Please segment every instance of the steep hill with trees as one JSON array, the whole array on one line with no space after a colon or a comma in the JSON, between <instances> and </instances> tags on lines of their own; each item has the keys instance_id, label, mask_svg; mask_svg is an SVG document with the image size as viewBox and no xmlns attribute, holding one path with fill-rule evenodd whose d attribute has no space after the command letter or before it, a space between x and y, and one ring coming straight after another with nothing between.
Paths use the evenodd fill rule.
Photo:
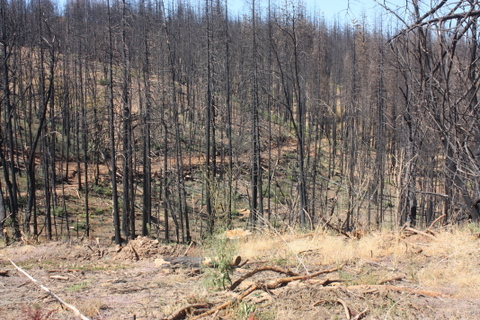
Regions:
<instances>
[{"instance_id":1,"label":"steep hill with trees","mask_svg":"<svg viewBox=\"0 0 480 320\"><path fill-rule=\"evenodd\" d=\"M434 1L433 7L414 0L400 11L385 7L385 12L402 24L399 30L379 19L372 25L364 21L342 23L314 15L295 2L282 6L253 0L243 18L231 15L224 1L207 0L195 5L180 1L154 1L69 0L62 11L51 0L0 0L1 42L0 227L8 237L41 236L50 239L71 236L71 229L90 237L93 225L109 224L107 233L118 243L141 234L188 243L195 236L212 232L219 227L298 226L305 229L324 227L347 233L362 229L392 228L403 225L428 225L442 215L446 224L479 219L480 142L478 89L479 85L477 23L480 7L475 1ZM72 208L72 184L82 204Z\"/></svg>"}]
</instances>

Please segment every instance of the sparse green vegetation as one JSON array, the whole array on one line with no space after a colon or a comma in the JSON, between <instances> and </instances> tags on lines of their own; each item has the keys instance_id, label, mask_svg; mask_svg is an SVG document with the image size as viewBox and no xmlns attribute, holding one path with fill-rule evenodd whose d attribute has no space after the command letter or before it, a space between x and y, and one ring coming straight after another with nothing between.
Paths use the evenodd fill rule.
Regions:
<instances>
[{"instance_id":1,"label":"sparse green vegetation","mask_svg":"<svg viewBox=\"0 0 480 320\"><path fill-rule=\"evenodd\" d=\"M101 216L108 212L108 210L103 208L95 208L94 213L97 216Z\"/></svg>"},{"instance_id":2,"label":"sparse green vegetation","mask_svg":"<svg viewBox=\"0 0 480 320\"><path fill-rule=\"evenodd\" d=\"M85 289L90 286L91 282L92 281L88 280L86 281L82 281L72 285L66 288L66 290L76 292L76 291L80 291Z\"/></svg>"},{"instance_id":3,"label":"sparse green vegetation","mask_svg":"<svg viewBox=\"0 0 480 320\"><path fill-rule=\"evenodd\" d=\"M98 80L98 84L102 86L105 86L109 84L109 81L103 78Z\"/></svg>"},{"instance_id":4,"label":"sparse green vegetation","mask_svg":"<svg viewBox=\"0 0 480 320\"><path fill-rule=\"evenodd\" d=\"M235 319L238 320L251 319L255 316L256 316L255 312L257 308L254 304L252 304L245 302L240 302L236 308L235 313ZM258 318L253 318L256 319Z\"/></svg>"},{"instance_id":5,"label":"sparse green vegetation","mask_svg":"<svg viewBox=\"0 0 480 320\"><path fill-rule=\"evenodd\" d=\"M85 230L86 229L86 225L85 222L83 222L75 221L72 226L72 229L75 231Z\"/></svg>"},{"instance_id":6,"label":"sparse green vegetation","mask_svg":"<svg viewBox=\"0 0 480 320\"><path fill-rule=\"evenodd\" d=\"M225 237L223 234L220 233L205 240L203 244L207 254L206 255L211 261L208 267L205 268L205 285L218 289L225 289L231 282L231 275L233 271L232 267L232 263L237 255L238 247L238 243Z\"/></svg>"},{"instance_id":7,"label":"sparse green vegetation","mask_svg":"<svg viewBox=\"0 0 480 320\"><path fill-rule=\"evenodd\" d=\"M63 207L58 206L53 208L52 214L57 217L63 217L65 215L65 211L64 207Z\"/></svg>"},{"instance_id":8,"label":"sparse green vegetation","mask_svg":"<svg viewBox=\"0 0 480 320\"><path fill-rule=\"evenodd\" d=\"M93 184L91 187L93 192L97 193L98 195L102 195L107 197L111 197L112 195L111 185L101 185Z\"/></svg>"},{"instance_id":9,"label":"sparse green vegetation","mask_svg":"<svg viewBox=\"0 0 480 320\"><path fill-rule=\"evenodd\" d=\"M466 227L471 233L476 234L480 234L480 224L478 223L468 223L466 226Z\"/></svg>"}]
</instances>

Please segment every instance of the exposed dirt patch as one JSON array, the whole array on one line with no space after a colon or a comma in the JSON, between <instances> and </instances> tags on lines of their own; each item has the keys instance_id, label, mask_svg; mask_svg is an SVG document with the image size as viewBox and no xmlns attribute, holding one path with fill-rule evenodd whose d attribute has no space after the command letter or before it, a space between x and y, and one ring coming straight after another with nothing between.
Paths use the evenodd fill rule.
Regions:
<instances>
[{"instance_id":1,"label":"exposed dirt patch","mask_svg":"<svg viewBox=\"0 0 480 320\"><path fill-rule=\"evenodd\" d=\"M34 315L41 315L40 319L62 319L75 319L74 314L67 310L63 310L55 300L13 267L8 260L12 260L42 284L68 302L78 307L84 314L93 319L130 319L136 314L138 319L157 319L163 317L162 306L193 292L189 281L199 276L199 270L185 269L159 268L155 263L156 258L164 256L179 256L186 252L187 247L182 245L164 245L155 240L141 237L127 244L124 248L103 245L95 241L83 242L54 242L36 245L6 247L0 251L0 270L5 272L0 279L0 312L2 319L33 319ZM182 288L183 293L176 293L171 287Z\"/></svg>"}]
</instances>

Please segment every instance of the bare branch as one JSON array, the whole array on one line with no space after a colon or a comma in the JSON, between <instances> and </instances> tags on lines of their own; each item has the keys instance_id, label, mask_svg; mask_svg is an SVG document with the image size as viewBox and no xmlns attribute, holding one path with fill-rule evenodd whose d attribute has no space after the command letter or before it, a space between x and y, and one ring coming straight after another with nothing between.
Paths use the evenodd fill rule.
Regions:
<instances>
[{"instance_id":1,"label":"bare branch","mask_svg":"<svg viewBox=\"0 0 480 320\"><path fill-rule=\"evenodd\" d=\"M39 283L39 282L18 266L11 260L9 259L10 263L33 282L45 291L61 304L74 312L74 314L81 318L83 320L89 320L89 318L88 318L82 314L81 313L76 307L66 302L59 297L48 288Z\"/></svg>"}]
</instances>

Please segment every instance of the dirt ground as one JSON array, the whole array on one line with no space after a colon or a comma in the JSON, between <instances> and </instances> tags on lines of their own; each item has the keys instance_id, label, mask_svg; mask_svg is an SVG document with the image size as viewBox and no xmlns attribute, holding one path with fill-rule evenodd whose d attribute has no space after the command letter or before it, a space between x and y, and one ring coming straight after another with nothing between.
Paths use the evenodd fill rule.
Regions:
<instances>
[{"instance_id":1,"label":"dirt ground","mask_svg":"<svg viewBox=\"0 0 480 320\"><path fill-rule=\"evenodd\" d=\"M247 319L251 320L274 319L478 319L480 310L480 291L473 290L467 296L459 295L455 284L438 286L423 285L416 281L409 263L397 260L387 255L374 259L357 258L341 265L337 263L323 264L322 252L308 249L296 254L291 260L274 258L266 260L260 256L235 269L231 277L234 281L254 270L267 266L294 272L304 276L323 270L338 269L315 277L293 280L291 276L271 271L260 272L246 279L234 290L213 290L204 284L205 269L197 264L203 254L199 248L180 245L165 245L155 240L140 237L122 248L109 243L94 241L55 242L32 245L14 245L0 249L0 318L20 320L67 319L79 319L72 311L64 308L53 298L19 271L10 263L10 259L23 269L35 279L65 301L75 306L89 319L133 320L170 319L176 310L190 304L202 305L205 311L235 299L252 285L256 284L260 287L238 303L234 303L203 319ZM184 257L186 253L190 264L171 264L164 262L172 257ZM425 255L420 250L417 254L430 263L446 257ZM268 289L267 283L281 279L287 279L283 285ZM428 240L419 238L419 244ZM175 319L186 318L180 315Z\"/></svg>"}]
</instances>

